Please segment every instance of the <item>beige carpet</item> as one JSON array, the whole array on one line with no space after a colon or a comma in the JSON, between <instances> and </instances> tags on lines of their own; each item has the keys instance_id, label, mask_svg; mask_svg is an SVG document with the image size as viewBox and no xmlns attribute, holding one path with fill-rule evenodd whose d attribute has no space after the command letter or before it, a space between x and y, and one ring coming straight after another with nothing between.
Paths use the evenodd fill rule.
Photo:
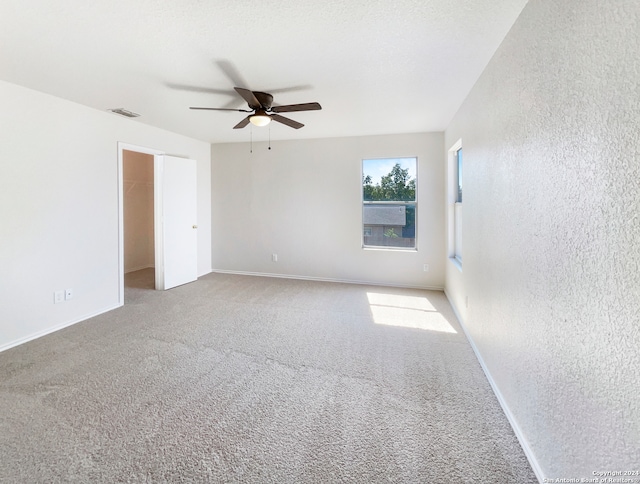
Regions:
<instances>
[{"instance_id":1,"label":"beige carpet","mask_svg":"<svg viewBox=\"0 0 640 484\"><path fill-rule=\"evenodd\" d=\"M210 274L191 284L163 292L150 290L149 271L129 275L125 306L0 354L0 482L21 483L56 482L101 482L402 483L535 483L536 479L492 391L443 294L437 292L218 274Z\"/></svg>"}]
</instances>

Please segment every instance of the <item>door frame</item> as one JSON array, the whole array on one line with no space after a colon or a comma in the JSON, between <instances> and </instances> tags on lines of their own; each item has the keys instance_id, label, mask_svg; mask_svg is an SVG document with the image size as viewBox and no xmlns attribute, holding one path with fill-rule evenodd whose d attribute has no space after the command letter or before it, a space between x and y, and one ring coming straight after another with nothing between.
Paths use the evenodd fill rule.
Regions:
<instances>
[{"instance_id":1,"label":"door frame","mask_svg":"<svg viewBox=\"0 0 640 484\"><path fill-rule=\"evenodd\" d=\"M124 305L124 185L123 174L124 150L131 151L152 155L154 156L154 235L155 257L155 279L156 289L164 290L164 275L162 241L162 216L161 209L162 205L161 176L161 165L160 156L166 153L163 151L122 142L118 142L118 218L118 236L119 240L118 257L118 269L119 285L118 302L120 306Z\"/></svg>"}]
</instances>

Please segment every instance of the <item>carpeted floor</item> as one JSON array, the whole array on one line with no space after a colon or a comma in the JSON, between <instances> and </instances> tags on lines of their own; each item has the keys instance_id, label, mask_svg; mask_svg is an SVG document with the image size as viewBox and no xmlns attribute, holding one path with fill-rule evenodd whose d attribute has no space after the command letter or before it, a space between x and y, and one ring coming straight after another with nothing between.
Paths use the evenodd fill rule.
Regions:
<instances>
[{"instance_id":1,"label":"carpeted floor","mask_svg":"<svg viewBox=\"0 0 640 484\"><path fill-rule=\"evenodd\" d=\"M444 295L438 292L219 274L209 274L196 282L164 292L151 290L150 270L128 275L125 306L0 354L0 483L99 482L403 483L533 483L537 481Z\"/></svg>"}]
</instances>

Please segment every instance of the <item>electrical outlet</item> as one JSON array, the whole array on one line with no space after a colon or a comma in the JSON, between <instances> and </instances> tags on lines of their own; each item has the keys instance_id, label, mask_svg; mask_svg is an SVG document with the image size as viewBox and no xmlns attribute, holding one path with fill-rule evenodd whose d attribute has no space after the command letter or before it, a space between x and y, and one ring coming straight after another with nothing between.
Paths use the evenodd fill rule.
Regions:
<instances>
[{"instance_id":1,"label":"electrical outlet","mask_svg":"<svg viewBox=\"0 0 640 484\"><path fill-rule=\"evenodd\" d=\"M429 264L424 264L423 267L423 271L425 272L429 272Z\"/></svg>"},{"instance_id":2,"label":"electrical outlet","mask_svg":"<svg viewBox=\"0 0 640 484\"><path fill-rule=\"evenodd\" d=\"M70 288L65 290L65 294L64 298L65 300L69 300L73 298L73 289Z\"/></svg>"},{"instance_id":3,"label":"electrical outlet","mask_svg":"<svg viewBox=\"0 0 640 484\"><path fill-rule=\"evenodd\" d=\"M64 291L60 290L61 291L55 291L54 294L54 304L63 303L65 294Z\"/></svg>"},{"instance_id":4,"label":"electrical outlet","mask_svg":"<svg viewBox=\"0 0 640 484\"><path fill-rule=\"evenodd\" d=\"M273 262L277 262L278 260L278 255L274 253L273 255L272 253L272 260Z\"/></svg>"}]
</instances>

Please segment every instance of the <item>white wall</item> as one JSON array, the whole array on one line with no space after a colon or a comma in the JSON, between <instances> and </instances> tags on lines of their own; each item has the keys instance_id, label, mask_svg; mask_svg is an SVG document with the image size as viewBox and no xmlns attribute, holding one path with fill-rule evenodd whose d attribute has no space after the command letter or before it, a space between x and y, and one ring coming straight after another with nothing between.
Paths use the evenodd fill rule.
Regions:
<instances>
[{"instance_id":1,"label":"white wall","mask_svg":"<svg viewBox=\"0 0 640 484\"><path fill-rule=\"evenodd\" d=\"M211 267L210 182L210 144L164 131L106 112L102 112L5 82L0 82L0 230L0 350L117 306L119 289L118 234L118 141L156 149L198 160L198 265L200 275L209 272ZM53 304L54 291L72 287L75 292L73 299L62 304Z\"/></svg>"},{"instance_id":2,"label":"white wall","mask_svg":"<svg viewBox=\"0 0 640 484\"><path fill-rule=\"evenodd\" d=\"M446 149L462 137L464 154L463 272L448 264L446 288L536 463L542 478L591 478L593 471L637 470L640 462L640 56L640 3L632 1L538 0L529 3L446 132ZM465 310L464 297L468 295L469 305Z\"/></svg>"},{"instance_id":3,"label":"white wall","mask_svg":"<svg viewBox=\"0 0 640 484\"><path fill-rule=\"evenodd\" d=\"M349 281L360 281L421 287L444 287L444 200L443 133L429 134L416 134L274 142L270 152L265 143L255 143L251 154L249 143L212 145L212 208L214 234L219 234L213 247L213 270L233 271ZM363 158L418 156L418 251L362 250L361 162ZM430 273L423 272L423 264L430 264ZM272 253L278 254L278 262L272 262Z\"/></svg>"},{"instance_id":4,"label":"white wall","mask_svg":"<svg viewBox=\"0 0 640 484\"><path fill-rule=\"evenodd\" d=\"M155 266L154 207L154 155L124 150L123 155L123 193L124 269L126 273Z\"/></svg>"}]
</instances>

